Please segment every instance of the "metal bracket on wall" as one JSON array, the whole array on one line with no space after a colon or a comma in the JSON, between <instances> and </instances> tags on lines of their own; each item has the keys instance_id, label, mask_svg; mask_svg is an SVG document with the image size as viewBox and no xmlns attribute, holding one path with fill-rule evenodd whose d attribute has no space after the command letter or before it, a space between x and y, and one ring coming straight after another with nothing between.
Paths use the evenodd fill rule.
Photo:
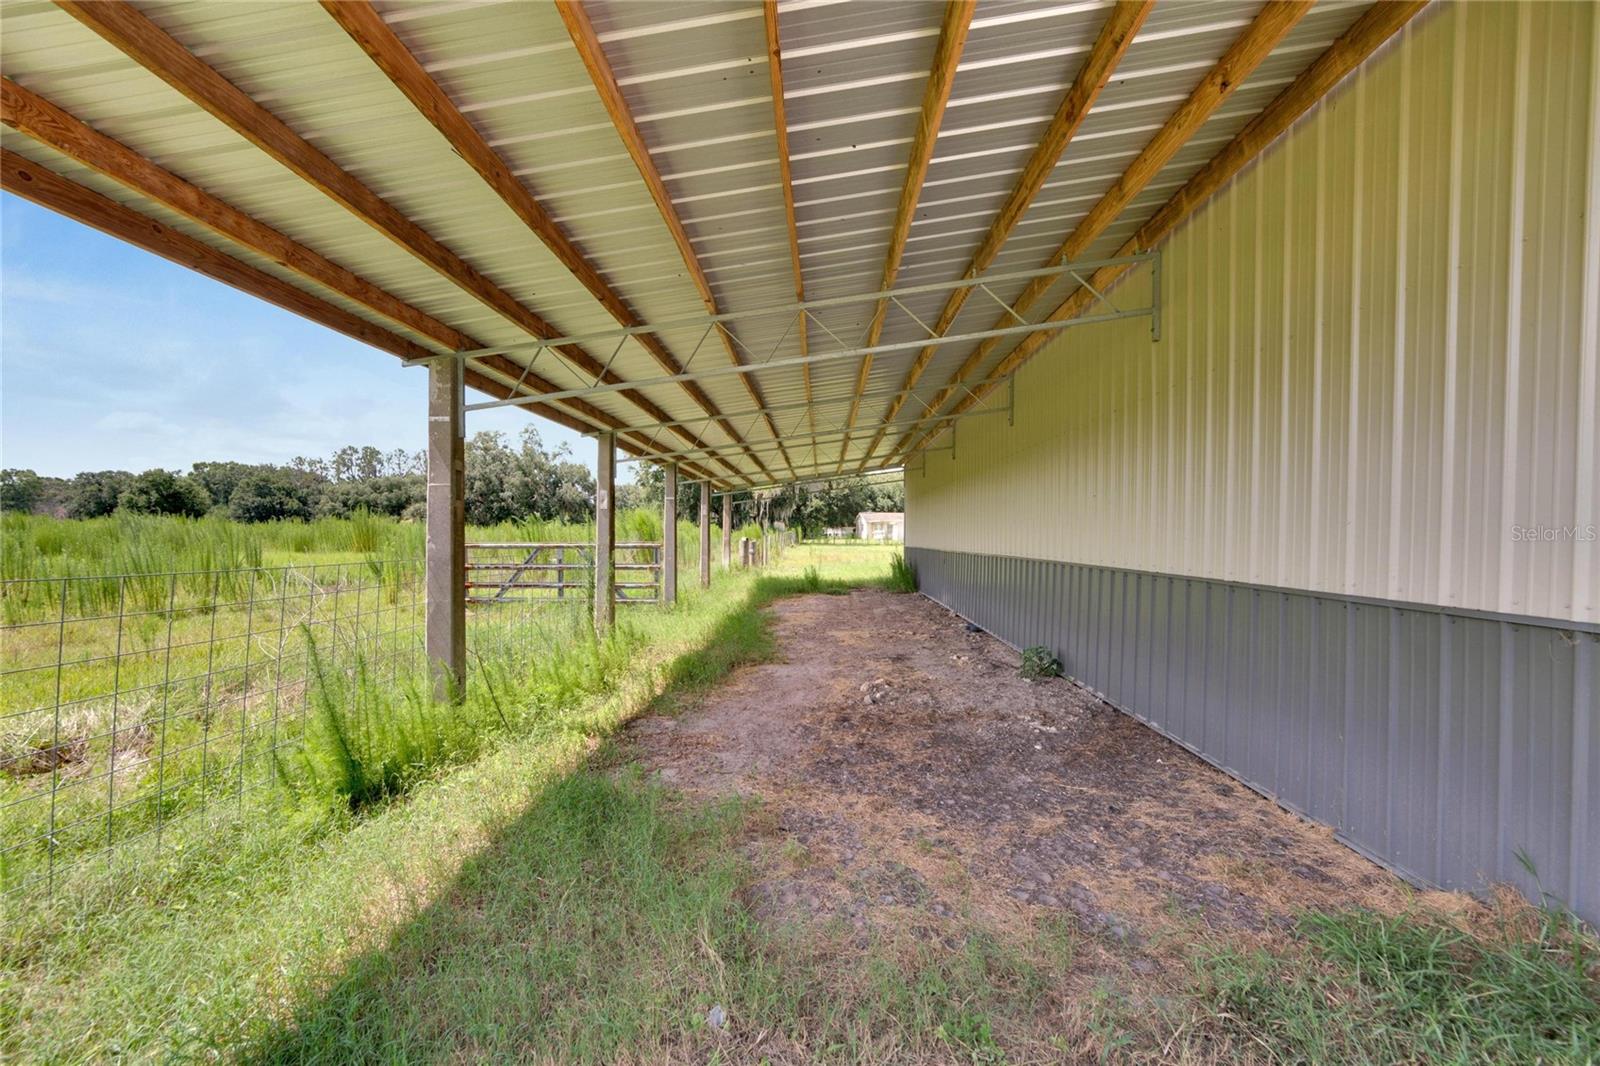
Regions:
<instances>
[{"instance_id":1,"label":"metal bracket on wall","mask_svg":"<svg viewBox=\"0 0 1600 1066\"><path fill-rule=\"evenodd\" d=\"M1152 253L1151 264L1151 293L1150 306L1151 324L1150 329L1152 342L1159 343L1161 339L1162 300L1162 284L1161 255Z\"/></svg>"}]
</instances>

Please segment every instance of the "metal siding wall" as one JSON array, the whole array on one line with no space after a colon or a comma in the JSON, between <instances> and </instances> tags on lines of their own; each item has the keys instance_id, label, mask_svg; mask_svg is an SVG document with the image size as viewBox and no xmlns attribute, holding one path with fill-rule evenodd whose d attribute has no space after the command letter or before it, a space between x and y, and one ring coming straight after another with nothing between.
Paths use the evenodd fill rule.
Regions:
<instances>
[{"instance_id":1,"label":"metal siding wall","mask_svg":"<svg viewBox=\"0 0 1600 1066\"><path fill-rule=\"evenodd\" d=\"M1600 848L1592 815L1600 801L1600 633L1413 607L1370 603L1334 596L1092 566L911 547L922 591L1018 648L1053 640L1069 676L1280 803L1335 828L1349 845L1418 881L1474 891L1494 882L1511 882L1536 899L1541 887L1600 924ZM1521 868L1519 852L1536 863L1538 883Z\"/></svg>"},{"instance_id":2,"label":"metal siding wall","mask_svg":"<svg viewBox=\"0 0 1600 1066\"><path fill-rule=\"evenodd\" d=\"M906 474L912 544L1557 618L1600 621L1600 578L1592 536L1533 543L1514 541L1511 526L1594 527L1600 464L1600 145L1600 10L1595 5L1439 4L1423 14L1188 223L1165 245L1163 341L1132 320L1070 329L1020 371L1014 421L983 417L961 424L953 451L933 452Z\"/></svg>"}]
</instances>

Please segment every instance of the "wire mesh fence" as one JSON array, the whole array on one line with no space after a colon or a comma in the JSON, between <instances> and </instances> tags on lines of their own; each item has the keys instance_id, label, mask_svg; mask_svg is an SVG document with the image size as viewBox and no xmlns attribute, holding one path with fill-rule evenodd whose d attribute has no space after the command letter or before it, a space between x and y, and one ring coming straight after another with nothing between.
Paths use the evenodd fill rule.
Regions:
<instances>
[{"instance_id":1,"label":"wire mesh fence","mask_svg":"<svg viewBox=\"0 0 1600 1066\"><path fill-rule=\"evenodd\" d=\"M75 862L109 856L134 839L151 839L157 849L171 820L229 802L243 807L248 795L273 781L278 752L305 736L314 656L337 669L359 659L366 671L395 679L423 659L423 586L420 560L368 558L357 562L242 569L6 580L0 583L0 891L49 890Z\"/></svg>"}]
</instances>

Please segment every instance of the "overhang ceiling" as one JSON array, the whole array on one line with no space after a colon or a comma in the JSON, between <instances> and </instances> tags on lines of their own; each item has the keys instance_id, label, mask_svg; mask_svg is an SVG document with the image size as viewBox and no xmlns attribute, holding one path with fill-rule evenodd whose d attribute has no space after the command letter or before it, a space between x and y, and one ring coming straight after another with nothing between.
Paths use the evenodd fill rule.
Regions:
<instances>
[{"instance_id":1,"label":"overhang ceiling","mask_svg":"<svg viewBox=\"0 0 1600 1066\"><path fill-rule=\"evenodd\" d=\"M928 3L592 1L579 10L542 3L389 2L332 12L317 3L152 2L124 8L14 0L0 4L0 62L6 81L6 187L204 270L195 242L242 266L224 278L333 325L404 357L492 347L469 379L490 395L584 392L534 409L582 430L616 429L625 450L681 460L691 475L733 486L892 466L917 442L905 423L947 399L953 374L984 382L1022 338L911 347L948 306L950 290L914 292L883 317L876 356L800 361L871 335L874 301L818 307L803 337L792 316L740 317L757 310L955 281L973 270L1000 277L1045 266L1164 133L1182 132L1125 203L1103 209L1076 260L1114 257L1198 172L1369 14L1367 3L1156 2L1152 5L986 1L969 10ZM942 332L958 336L995 326L996 303L970 298ZM1038 146L1061 132L1063 102L1075 91L1088 99L1056 160ZM1252 34L1267 42L1238 79L1224 59ZM110 139L144 168L132 175L93 134ZM1081 84L1092 62L1110 57L1104 88ZM1059 306L1074 282L1035 297L1040 313ZM583 341L534 353L533 341L560 334ZM654 333L605 338L625 326L672 322ZM994 282L997 297L1015 301L1026 282ZM1107 29L1117 17L1136 30L1119 46ZM713 311L729 316L725 332L698 322ZM726 367L772 360L771 368L734 375ZM768 58L774 27L781 79Z\"/></svg>"}]
</instances>

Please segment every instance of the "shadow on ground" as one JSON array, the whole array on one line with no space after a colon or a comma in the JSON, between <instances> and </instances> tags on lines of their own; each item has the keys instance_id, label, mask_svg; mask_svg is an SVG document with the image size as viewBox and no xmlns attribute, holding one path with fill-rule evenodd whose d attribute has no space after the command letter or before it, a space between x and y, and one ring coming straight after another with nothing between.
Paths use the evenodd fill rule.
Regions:
<instances>
[{"instance_id":1,"label":"shadow on ground","mask_svg":"<svg viewBox=\"0 0 1600 1066\"><path fill-rule=\"evenodd\" d=\"M942 1048L991 1043L986 1021L966 1005L1012 993L1020 972L994 943L976 936L956 955L912 944L910 954L864 959L826 931L785 929L761 923L747 902L752 870L740 842L764 821L756 806L736 798L690 798L650 781L614 749L601 749L588 765L547 785L462 868L455 880L375 947L349 960L318 992L289 1007L275 1032L237 1053L246 1062L308 1062L486 1060L621 1062L705 1061L706 1056L862 1059L927 1040ZM766 657L775 647L762 608L780 596L800 591L845 591L811 577L758 580L745 606L725 620L704 644L671 664L665 704L702 692L736 666Z\"/></svg>"},{"instance_id":2,"label":"shadow on ground","mask_svg":"<svg viewBox=\"0 0 1600 1066\"><path fill-rule=\"evenodd\" d=\"M1107 1057L1186 1061L1427 1057L1429 1034L1484 1051L1531 1018L1559 1019L1536 1048L1581 1051L1593 1013L1584 967L1560 969L1560 930L1525 928L1496 948L1467 931L1488 912L1458 896L1419 897L1393 877L1066 681L1023 681L1014 652L928 601L875 589L847 591L812 577L758 581L745 605L668 669L669 690L589 765L546 786L418 913L287 1013L278 1031L240 1054L245 1061L917 1062L1098 1061ZM1509 1019L1480 1025L1491 986ZM1368 990L1361 973L1398 974L1394 990ZM1499 965L1540 982L1500 980ZM1488 968L1451 970L1472 957Z\"/></svg>"}]
</instances>

